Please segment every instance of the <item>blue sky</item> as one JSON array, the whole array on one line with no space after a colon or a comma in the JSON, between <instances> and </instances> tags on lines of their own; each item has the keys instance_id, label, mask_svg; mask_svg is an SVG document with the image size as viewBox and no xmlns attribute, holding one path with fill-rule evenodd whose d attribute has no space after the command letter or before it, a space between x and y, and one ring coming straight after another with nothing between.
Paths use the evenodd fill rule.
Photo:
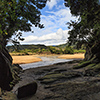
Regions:
<instances>
[{"instance_id":1,"label":"blue sky","mask_svg":"<svg viewBox=\"0 0 100 100\"><path fill-rule=\"evenodd\" d=\"M66 7L64 5L64 0L51 0L49 3L48 1L46 7L41 10L41 23L43 23L45 27L46 28L41 29L33 27L35 26L33 25L32 29L34 32L35 33L29 32L23 32L23 37L26 39L22 42L20 43L22 44L38 44L53 45L57 45L61 44L66 43L68 36L68 29L66 23L70 21L71 20L76 20L77 18L72 16L70 13L70 10Z\"/></svg>"}]
</instances>

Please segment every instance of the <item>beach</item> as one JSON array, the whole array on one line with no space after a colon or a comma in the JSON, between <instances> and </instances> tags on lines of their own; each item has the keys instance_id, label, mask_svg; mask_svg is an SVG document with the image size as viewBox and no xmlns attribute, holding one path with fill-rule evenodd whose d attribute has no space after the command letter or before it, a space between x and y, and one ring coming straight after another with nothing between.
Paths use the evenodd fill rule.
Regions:
<instances>
[{"instance_id":1,"label":"beach","mask_svg":"<svg viewBox=\"0 0 100 100\"><path fill-rule=\"evenodd\" d=\"M100 96L100 75L99 73L100 71L96 72L96 69L90 69L88 65L84 64L83 65L85 66L81 66L80 61L82 64L84 58L84 54L75 54L71 55L67 54L65 55L37 55L19 56L12 56L12 57L14 61L13 63L28 63L41 61L42 60L38 57L51 57L55 56L61 59L73 59L73 61L56 63L56 64L45 66L33 68L30 68L21 72L19 75L21 80L14 86L12 92L17 95L19 86L20 87L23 87L24 85L29 84L33 82L36 82L38 87L35 95L31 95L31 96L19 99L16 100L99 100ZM88 64L87 61L86 63Z\"/></svg>"},{"instance_id":2,"label":"beach","mask_svg":"<svg viewBox=\"0 0 100 100\"><path fill-rule=\"evenodd\" d=\"M74 69L72 68L75 66L81 61L79 60L75 60L73 61L72 61L64 63L58 63L53 65L45 66L37 68L33 68L25 70L24 72L19 74L19 75L21 79L18 84L15 85L12 91L15 93L17 93L16 90L20 87L26 84L28 84L35 81L36 82L38 86L37 91L35 95L31 95L31 96L20 99L17 100L99 100L100 96L100 77L96 76L95 73L91 75L90 72L92 71L89 71L85 70L85 66L84 68Z\"/></svg>"},{"instance_id":3,"label":"beach","mask_svg":"<svg viewBox=\"0 0 100 100\"><path fill-rule=\"evenodd\" d=\"M45 57L52 56L56 56L61 59L84 59L84 54L68 54L62 55L58 55L52 54L54 55L50 54L52 55L40 54L42 55L32 55L18 56L12 56L13 60L13 64L21 64L32 63L42 61L39 57L44 56Z\"/></svg>"},{"instance_id":4,"label":"beach","mask_svg":"<svg viewBox=\"0 0 100 100\"><path fill-rule=\"evenodd\" d=\"M45 66L34 68L30 68L26 70L25 70L21 73L19 75L21 79L13 88L12 92L16 94L17 96L17 89L20 87L35 81L37 83L38 87L35 95L31 95L31 96L20 99L17 100L80 100L99 100L100 96L100 78L98 73L93 70L88 69L88 66L80 67L79 68L77 67L75 69L75 66L78 66L78 65L83 58L84 60L84 54L77 54L69 55L71 54L67 54L65 55L37 55L19 56L12 56L13 60L14 60L13 63L17 63L20 64L25 63L29 63L41 61L42 60L38 57L50 57L56 56L57 58L64 59L73 59L73 61L56 63L56 64Z\"/></svg>"},{"instance_id":5,"label":"beach","mask_svg":"<svg viewBox=\"0 0 100 100\"><path fill-rule=\"evenodd\" d=\"M64 54L66 55L62 54L64 55L59 55L58 58L65 59L84 59L84 54L82 53L78 53L80 54Z\"/></svg>"},{"instance_id":6,"label":"beach","mask_svg":"<svg viewBox=\"0 0 100 100\"><path fill-rule=\"evenodd\" d=\"M39 57L38 55L26 55L24 56L12 56L13 60L13 64L21 64L32 63L42 61Z\"/></svg>"}]
</instances>

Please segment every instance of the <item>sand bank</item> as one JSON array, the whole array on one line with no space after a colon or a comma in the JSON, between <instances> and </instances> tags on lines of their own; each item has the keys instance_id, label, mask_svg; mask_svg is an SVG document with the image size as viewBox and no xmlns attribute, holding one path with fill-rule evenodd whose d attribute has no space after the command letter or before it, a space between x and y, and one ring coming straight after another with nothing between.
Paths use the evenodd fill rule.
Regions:
<instances>
[{"instance_id":1,"label":"sand bank","mask_svg":"<svg viewBox=\"0 0 100 100\"><path fill-rule=\"evenodd\" d=\"M66 55L62 55L58 56L58 58L65 59L84 59L84 54L64 54Z\"/></svg>"},{"instance_id":2,"label":"sand bank","mask_svg":"<svg viewBox=\"0 0 100 100\"><path fill-rule=\"evenodd\" d=\"M58 55L53 55L55 54L51 55L48 55L45 54L41 55L34 55L20 56L12 56L13 59L13 63L16 64L16 63L21 64L32 63L40 61L43 61L38 57L45 56L43 57L53 56L57 56L58 58L65 59L83 59L84 58L84 54L74 54L70 55L72 54Z\"/></svg>"},{"instance_id":3,"label":"sand bank","mask_svg":"<svg viewBox=\"0 0 100 100\"><path fill-rule=\"evenodd\" d=\"M33 63L34 62L43 61L35 55L29 55L27 56L12 56L13 60L13 63L15 64L17 64L15 63L20 64Z\"/></svg>"}]
</instances>

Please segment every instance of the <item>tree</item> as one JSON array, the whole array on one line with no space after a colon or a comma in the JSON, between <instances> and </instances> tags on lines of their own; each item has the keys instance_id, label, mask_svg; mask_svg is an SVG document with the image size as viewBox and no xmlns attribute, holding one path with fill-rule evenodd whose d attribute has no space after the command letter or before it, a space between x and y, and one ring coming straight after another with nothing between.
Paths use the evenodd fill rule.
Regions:
<instances>
[{"instance_id":1,"label":"tree","mask_svg":"<svg viewBox=\"0 0 100 100\"><path fill-rule=\"evenodd\" d=\"M65 6L70 8L71 12L73 16L79 16L79 17L78 21L74 21L68 22L69 26L69 28L73 28L71 29L73 30L69 31L69 44L76 44L78 48L83 44L87 45L86 46L86 51L85 60L96 59L97 63L98 62L100 61L100 44L99 46L100 42L100 5L98 4L98 0L65 0Z\"/></svg>"},{"instance_id":2,"label":"tree","mask_svg":"<svg viewBox=\"0 0 100 100\"><path fill-rule=\"evenodd\" d=\"M74 52L72 48L68 46L66 46L64 52L63 50L64 54L73 54Z\"/></svg>"},{"instance_id":3,"label":"tree","mask_svg":"<svg viewBox=\"0 0 100 100\"><path fill-rule=\"evenodd\" d=\"M33 23L36 27L43 28L43 25L40 24L40 16L41 14L39 9L43 9L41 8L45 7L45 5L47 1L48 0L1 0L0 3L0 35L1 33L4 39L8 39L12 37L11 36L15 34L17 36L19 35L16 33L18 30L23 31L31 31L31 27ZM18 37L19 39L21 38L19 37Z\"/></svg>"},{"instance_id":4,"label":"tree","mask_svg":"<svg viewBox=\"0 0 100 100\"><path fill-rule=\"evenodd\" d=\"M9 90L10 88L9 83L10 85L10 83L13 79L14 77L12 76L11 69L12 63L12 59L7 50L6 49L6 45L8 41L12 36L12 35L16 35L17 38L12 42L17 43L17 41L18 40L16 39L23 40L23 38L21 38L22 34L21 32L18 33L18 31L27 31L31 31L31 26L34 25L36 27L43 28L43 26L44 25L40 24L40 14L41 16L40 9L43 9L41 8L45 7L47 0L0 0L0 87L3 89Z\"/></svg>"}]
</instances>

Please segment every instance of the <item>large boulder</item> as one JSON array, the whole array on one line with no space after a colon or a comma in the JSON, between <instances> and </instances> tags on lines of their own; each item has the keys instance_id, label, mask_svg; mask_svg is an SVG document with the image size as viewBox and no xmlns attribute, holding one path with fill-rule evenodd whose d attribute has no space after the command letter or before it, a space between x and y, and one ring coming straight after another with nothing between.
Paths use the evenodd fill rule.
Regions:
<instances>
[{"instance_id":1,"label":"large boulder","mask_svg":"<svg viewBox=\"0 0 100 100\"><path fill-rule=\"evenodd\" d=\"M17 96L19 99L22 98L30 96L35 94L37 90L37 83L36 82L32 82L32 83L27 84L18 88L18 92Z\"/></svg>"}]
</instances>

